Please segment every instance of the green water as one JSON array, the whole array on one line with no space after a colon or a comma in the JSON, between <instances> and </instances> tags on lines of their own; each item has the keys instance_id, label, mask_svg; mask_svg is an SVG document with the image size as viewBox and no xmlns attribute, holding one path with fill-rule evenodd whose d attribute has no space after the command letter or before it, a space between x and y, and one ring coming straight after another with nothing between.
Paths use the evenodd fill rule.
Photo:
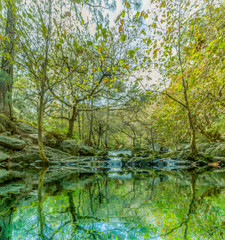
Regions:
<instances>
[{"instance_id":1,"label":"green water","mask_svg":"<svg viewBox=\"0 0 225 240\"><path fill-rule=\"evenodd\" d=\"M128 239L200 239L205 240L224 239L225 227L225 171L221 169L214 170L210 169L180 170L175 171L131 170L116 172L112 171L104 172L100 168L98 172L83 172L78 169L54 167L54 168L34 170L28 169L0 170L0 232L1 240L11 239L15 240L58 239L117 239L121 240Z\"/></svg>"}]
</instances>

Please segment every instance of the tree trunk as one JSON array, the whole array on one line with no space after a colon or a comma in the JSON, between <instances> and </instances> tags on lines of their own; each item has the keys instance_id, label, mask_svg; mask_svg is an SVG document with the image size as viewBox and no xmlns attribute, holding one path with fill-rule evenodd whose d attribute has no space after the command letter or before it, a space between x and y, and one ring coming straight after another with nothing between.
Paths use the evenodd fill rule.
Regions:
<instances>
[{"instance_id":1,"label":"tree trunk","mask_svg":"<svg viewBox=\"0 0 225 240\"><path fill-rule=\"evenodd\" d=\"M150 130L151 138L151 142L153 150L154 152L155 150L155 146L154 141L152 127Z\"/></svg>"},{"instance_id":2,"label":"tree trunk","mask_svg":"<svg viewBox=\"0 0 225 240\"><path fill-rule=\"evenodd\" d=\"M94 117L93 112L92 110L91 112L90 127L89 132L88 145L91 146L91 141L93 130L92 132L93 125L93 121ZM91 99L91 109L93 109L93 99Z\"/></svg>"},{"instance_id":3,"label":"tree trunk","mask_svg":"<svg viewBox=\"0 0 225 240\"><path fill-rule=\"evenodd\" d=\"M79 110L77 114L78 118L78 129L79 139L81 139L81 124L80 117L80 113Z\"/></svg>"},{"instance_id":4,"label":"tree trunk","mask_svg":"<svg viewBox=\"0 0 225 240\"><path fill-rule=\"evenodd\" d=\"M43 138L42 134L43 128L43 123L44 107L45 107L44 103L44 99L46 87L47 74L48 56L49 52L51 29L51 24L52 18L51 20L52 12L52 4L51 0L48 1L49 5L49 12L48 27L48 31L47 35L45 39L45 56L42 68L43 77L38 80L41 82L40 96L39 103L38 122L38 143L40 155L41 160L44 165L49 165L49 162L45 154L44 149Z\"/></svg>"},{"instance_id":5,"label":"tree trunk","mask_svg":"<svg viewBox=\"0 0 225 240\"><path fill-rule=\"evenodd\" d=\"M108 137L109 123L109 100L107 95L107 114L106 112L107 116L107 124L105 134L105 148L108 148Z\"/></svg>"},{"instance_id":6,"label":"tree trunk","mask_svg":"<svg viewBox=\"0 0 225 240\"><path fill-rule=\"evenodd\" d=\"M187 82L186 82L184 77L183 66L181 56L181 24L180 20L181 16L181 11L179 8L179 17L178 34L179 32L178 41L178 57L180 66L182 83L183 87L183 91L185 102L187 112L189 123L190 128L191 132L190 151L190 155L194 156L198 153L196 145L196 132L194 122L192 116L191 110L189 104L187 93Z\"/></svg>"},{"instance_id":7,"label":"tree trunk","mask_svg":"<svg viewBox=\"0 0 225 240\"><path fill-rule=\"evenodd\" d=\"M2 68L2 76L0 80L0 112L4 113L7 117L12 117L13 113L12 108L12 97L13 75L13 66L12 61L14 57L15 32L15 26L16 22L15 13L15 5L14 1L10 1L8 0L7 3L7 19L6 23L5 36L9 38L9 41L5 40L5 47L3 51L8 56L4 56L2 59L1 70Z\"/></svg>"},{"instance_id":8,"label":"tree trunk","mask_svg":"<svg viewBox=\"0 0 225 240\"><path fill-rule=\"evenodd\" d=\"M38 116L38 142L40 157L44 165L49 165L49 162L46 156L44 151L43 136L42 131L43 133L43 123L44 105L44 97L45 85L44 81L42 81L41 86L40 99L39 103Z\"/></svg>"},{"instance_id":9,"label":"tree trunk","mask_svg":"<svg viewBox=\"0 0 225 240\"><path fill-rule=\"evenodd\" d=\"M74 124L76 120L77 114L77 107L76 105L77 104L73 105L72 111L72 115L70 119L69 120L69 127L67 135L68 138L72 138L74 128Z\"/></svg>"},{"instance_id":10,"label":"tree trunk","mask_svg":"<svg viewBox=\"0 0 225 240\"><path fill-rule=\"evenodd\" d=\"M101 147L100 146L102 136L101 129L100 132L98 134L98 139L97 148Z\"/></svg>"},{"instance_id":11,"label":"tree trunk","mask_svg":"<svg viewBox=\"0 0 225 240\"><path fill-rule=\"evenodd\" d=\"M84 121L85 117L84 111L82 111L82 120L81 118L82 122L81 123L82 126L81 137L83 141L85 138L85 125Z\"/></svg>"},{"instance_id":12,"label":"tree trunk","mask_svg":"<svg viewBox=\"0 0 225 240\"><path fill-rule=\"evenodd\" d=\"M134 148L136 144L136 137L132 137L132 144Z\"/></svg>"}]
</instances>

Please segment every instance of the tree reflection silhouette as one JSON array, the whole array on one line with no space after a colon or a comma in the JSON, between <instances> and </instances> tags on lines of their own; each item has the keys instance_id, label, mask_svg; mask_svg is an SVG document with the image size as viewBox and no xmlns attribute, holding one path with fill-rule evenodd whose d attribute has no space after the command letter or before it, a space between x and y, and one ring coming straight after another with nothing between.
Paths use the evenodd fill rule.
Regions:
<instances>
[{"instance_id":1,"label":"tree reflection silhouette","mask_svg":"<svg viewBox=\"0 0 225 240\"><path fill-rule=\"evenodd\" d=\"M38 218L40 225L40 232L39 234L42 240L44 240L48 239L45 235L44 231L45 221L43 213L43 195L42 195L44 183L45 175L48 168L47 166L43 166L39 176L38 189Z\"/></svg>"}]
</instances>

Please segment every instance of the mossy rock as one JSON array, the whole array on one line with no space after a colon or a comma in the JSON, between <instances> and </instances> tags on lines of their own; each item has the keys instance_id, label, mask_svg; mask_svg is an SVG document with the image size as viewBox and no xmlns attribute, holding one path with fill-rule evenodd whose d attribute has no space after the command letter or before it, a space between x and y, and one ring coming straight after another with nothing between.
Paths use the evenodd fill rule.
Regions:
<instances>
[{"instance_id":1,"label":"mossy rock","mask_svg":"<svg viewBox=\"0 0 225 240\"><path fill-rule=\"evenodd\" d=\"M121 153L117 154L117 157L125 157L125 154Z\"/></svg>"},{"instance_id":2,"label":"mossy rock","mask_svg":"<svg viewBox=\"0 0 225 240\"><path fill-rule=\"evenodd\" d=\"M47 132L44 137L45 137L45 144L50 147L56 148L60 148L61 143L65 140L65 136L59 133L55 132Z\"/></svg>"},{"instance_id":3,"label":"mossy rock","mask_svg":"<svg viewBox=\"0 0 225 240\"><path fill-rule=\"evenodd\" d=\"M40 157L40 156L37 150L35 153L35 151L33 152L29 152L18 154L13 155L11 159L9 160L12 162L18 163L21 162L32 163L41 158Z\"/></svg>"},{"instance_id":4,"label":"mossy rock","mask_svg":"<svg viewBox=\"0 0 225 240\"><path fill-rule=\"evenodd\" d=\"M27 122L20 121L16 123L16 124L18 128L22 133L31 134L36 134L38 131L32 124Z\"/></svg>"},{"instance_id":5,"label":"mossy rock","mask_svg":"<svg viewBox=\"0 0 225 240\"><path fill-rule=\"evenodd\" d=\"M4 161L8 159L9 159L9 155L5 154L5 153L0 151L0 162Z\"/></svg>"},{"instance_id":6,"label":"mossy rock","mask_svg":"<svg viewBox=\"0 0 225 240\"><path fill-rule=\"evenodd\" d=\"M107 156L108 155L108 151L104 149L100 150L99 150L96 155L97 156Z\"/></svg>"},{"instance_id":7,"label":"mossy rock","mask_svg":"<svg viewBox=\"0 0 225 240\"><path fill-rule=\"evenodd\" d=\"M2 133L6 131L5 127L0 123L0 133Z\"/></svg>"},{"instance_id":8,"label":"mossy rock","mask_svg":"<svg viewBox=\"0 0 225 240\"><path fill-rule=\"evenodd\" d=\"M95 156L96 154L95 149L89 146L87 146L80 142L80 143L75 142L77 141L71 140L64 140L61 144L60 146L61 150L72 155L89 156Z\"/></svg>"},{"instance_id":9,"label":"mossy rock","mask_svg":"<svg viewBox=\"0 0 225 240\"><path fill-rule=\"evenodd\" d=\"M5 131L8 131L12 133L16 132L16 127L14 123L8 118L4 115L2 114L0 114L0 124L4 127Z\"/></svg>"},{"instance_id":10,"label":"mossy rock","mask_svg":"<svg viewBox=\"0 0 225 240\"><path fill-rule=\"evenodd\" d=\"M146 151L146 148L135 147L130 151L132 151L132 155L135 155L140 153L141 152Z\"/></svg>"},{"instance_id":11,"label":"mossy rock","mask_svg":"<svg viewBox=\"0 0 225 240\"><path fill-rule=\"evenodd\" d=\"M0 145L7 148L14 150L23 150L21 149L25 148L26 144L24 141L16 138L13 138L5 136L0 136Z\"/></svg>"},{"instance_id":12,"label":"mossy rock","mask_svg":"<svg viewBox=\"0 0 225 240\"><path fill-rule=\"evenodd\" d=\"M225 142L220 142L222 143L218 143L214 144L214 146L207 150L207 153L209 153L214 156L225 157Z\"/></svg>"}]
</instances>

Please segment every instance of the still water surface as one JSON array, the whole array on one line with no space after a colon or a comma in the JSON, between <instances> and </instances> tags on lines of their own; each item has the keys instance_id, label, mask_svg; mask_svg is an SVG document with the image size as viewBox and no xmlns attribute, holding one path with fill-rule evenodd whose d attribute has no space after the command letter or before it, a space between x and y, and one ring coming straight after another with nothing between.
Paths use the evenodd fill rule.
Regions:
<instances>
[{"instance_id":1,"label":"still water surface","mask_svg":"<svg viewBox=\"0 0 225 240\"><path fill-rule=\"evenodd\" d=\"M58 240L71 239L117 239L121 240L146 239L189 239L216 240L224 239L225 227L225 169L202 169L176 170L168 171L148 169L121 169L117 171L113 169L83 169L60 166L40 169L33 168L8 170L0 169L0 240L21 240L52 239Z\"/></svg>"}]
</instances>

